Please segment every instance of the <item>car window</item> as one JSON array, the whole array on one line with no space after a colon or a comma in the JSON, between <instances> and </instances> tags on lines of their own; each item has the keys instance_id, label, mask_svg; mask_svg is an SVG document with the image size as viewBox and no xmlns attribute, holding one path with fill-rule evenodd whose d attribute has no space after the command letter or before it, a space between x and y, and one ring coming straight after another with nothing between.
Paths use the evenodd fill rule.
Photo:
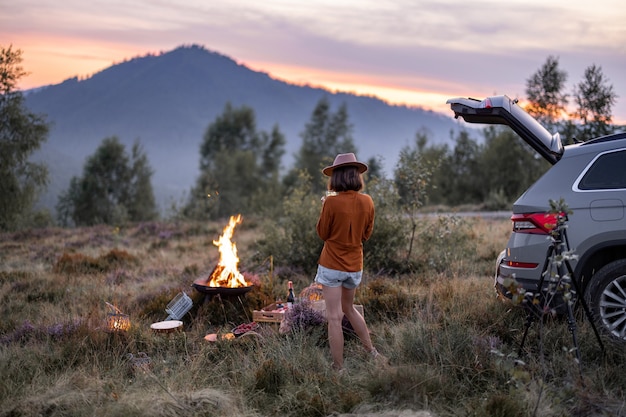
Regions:
<instances>
[{"instance_id":1,"label":"car window","mask_svg":"<svg viewBox=\"0 0 626 417\"><path fill-rule=\"evenodd\" d=\"M620 150L599 155L592 163L580 180L578 186L579 190L589 190L626 189L626 150Z\"/></svg>"}]
</instances>

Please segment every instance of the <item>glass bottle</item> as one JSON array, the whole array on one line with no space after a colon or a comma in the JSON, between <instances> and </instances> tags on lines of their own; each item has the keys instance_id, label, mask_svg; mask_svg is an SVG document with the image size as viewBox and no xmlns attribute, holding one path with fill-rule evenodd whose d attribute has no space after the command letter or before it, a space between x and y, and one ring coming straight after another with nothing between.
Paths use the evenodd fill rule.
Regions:
<instances>
[{"instance_id":1,"label":"glass bottle","mask_svg":"<svg viewBox=\"0 0 626 417\"><path fill-rule=\"evenodd\" d=\"M288 284L288 289L287 304L287 308L291 308L293 305L295 301L295 297L293 288L293 284L292 281L289 281Z\"/></svg>"}]
</instances>

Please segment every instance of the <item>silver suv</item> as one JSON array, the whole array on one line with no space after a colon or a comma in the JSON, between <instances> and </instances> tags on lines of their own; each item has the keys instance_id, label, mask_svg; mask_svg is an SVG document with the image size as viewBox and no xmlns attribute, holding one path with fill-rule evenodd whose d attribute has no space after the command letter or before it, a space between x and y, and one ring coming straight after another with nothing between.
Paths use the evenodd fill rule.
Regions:
<instances>
[{"instance_id":1,"label":"silver suv","mask_svg":"<svg viewBox=\"0 0 626 417\"><path fill-rule=\"evenodd\" d=\"M470 123L507 125L553 166L518 198L512 209L512 232L506 248L497 259L495 288L503 295L510 296L502 282L507 278L514 278L526 291L537 292L548 257L551 241L548 237L556 222L555 215L550 214L550 201L563 200L571 211L567 219L567 234L569 246L578 258L570 260L574 278L580 285L592 315L599 329L616 340L626 343L626 133L619 133L598 138L582 143L563 146L558 133L552 134L508 96L497 96L480 100L464 98L454 98L447 101L455 115Z\"/></svg>"}]
</instances>

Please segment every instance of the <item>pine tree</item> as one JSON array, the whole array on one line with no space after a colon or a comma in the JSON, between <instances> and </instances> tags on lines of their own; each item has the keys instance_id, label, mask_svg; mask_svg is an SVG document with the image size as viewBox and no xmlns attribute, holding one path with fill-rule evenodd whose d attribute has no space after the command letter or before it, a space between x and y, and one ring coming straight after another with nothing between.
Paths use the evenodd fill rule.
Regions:
<instances>
[{"instance_id":1,"label":"pine tree","mask_svg":"<svg viewBox=\"0 0 626 417\"><path fill-rule=\"evenodd\" d=\"M335 156L340 153L357 152L352 135L353 126L350 122L347 107L344 102L335 113L331 112L329 101L327 97L323 97L318 102L312 113L310 121L305 125L305 129L301 134L302 144L295 158L294 167L287 175L284 180L285 185L289 188L293 187L299 176L299 171L304 171L313 181L312 192L318 194L324 191L326 186L321 173L323 167L331 164Z\"/></svg>"},{"instance_id":2,"label":"pine tree","mask_svg":"<svg viewBox=\"0 0 626 417\"><path fill-rule=\"evenodd\" d=\"M151 168L147 156L138 140L133 145L131 153L131 165L130 174L131 178L129 195L128 210L129 216L132 221L147 221L156 219L158 215L151 179L154 172Z\"/></svg>"}]
</instances>

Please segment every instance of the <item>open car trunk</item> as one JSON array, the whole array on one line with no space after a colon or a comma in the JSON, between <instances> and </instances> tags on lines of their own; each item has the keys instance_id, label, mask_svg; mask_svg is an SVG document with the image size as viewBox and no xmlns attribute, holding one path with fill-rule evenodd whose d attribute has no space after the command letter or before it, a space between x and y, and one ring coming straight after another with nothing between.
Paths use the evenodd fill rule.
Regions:
<instances>
[{"instance_id":1,"label":"open car trunk","mask_svg":"<svg viewBox=\"0 0 626 417\"><path fill-rule=\"evenodd\" d=\"M544 158L552 164L556 163L563 154L563 146L558 133L552 134L517 104L517 100L511 100L507 95L490 97L480 100L469 98L449 98L446 103L450 104L456 118L461 117L468 123L507 125Z\"/></svg>"}]
</instances>

